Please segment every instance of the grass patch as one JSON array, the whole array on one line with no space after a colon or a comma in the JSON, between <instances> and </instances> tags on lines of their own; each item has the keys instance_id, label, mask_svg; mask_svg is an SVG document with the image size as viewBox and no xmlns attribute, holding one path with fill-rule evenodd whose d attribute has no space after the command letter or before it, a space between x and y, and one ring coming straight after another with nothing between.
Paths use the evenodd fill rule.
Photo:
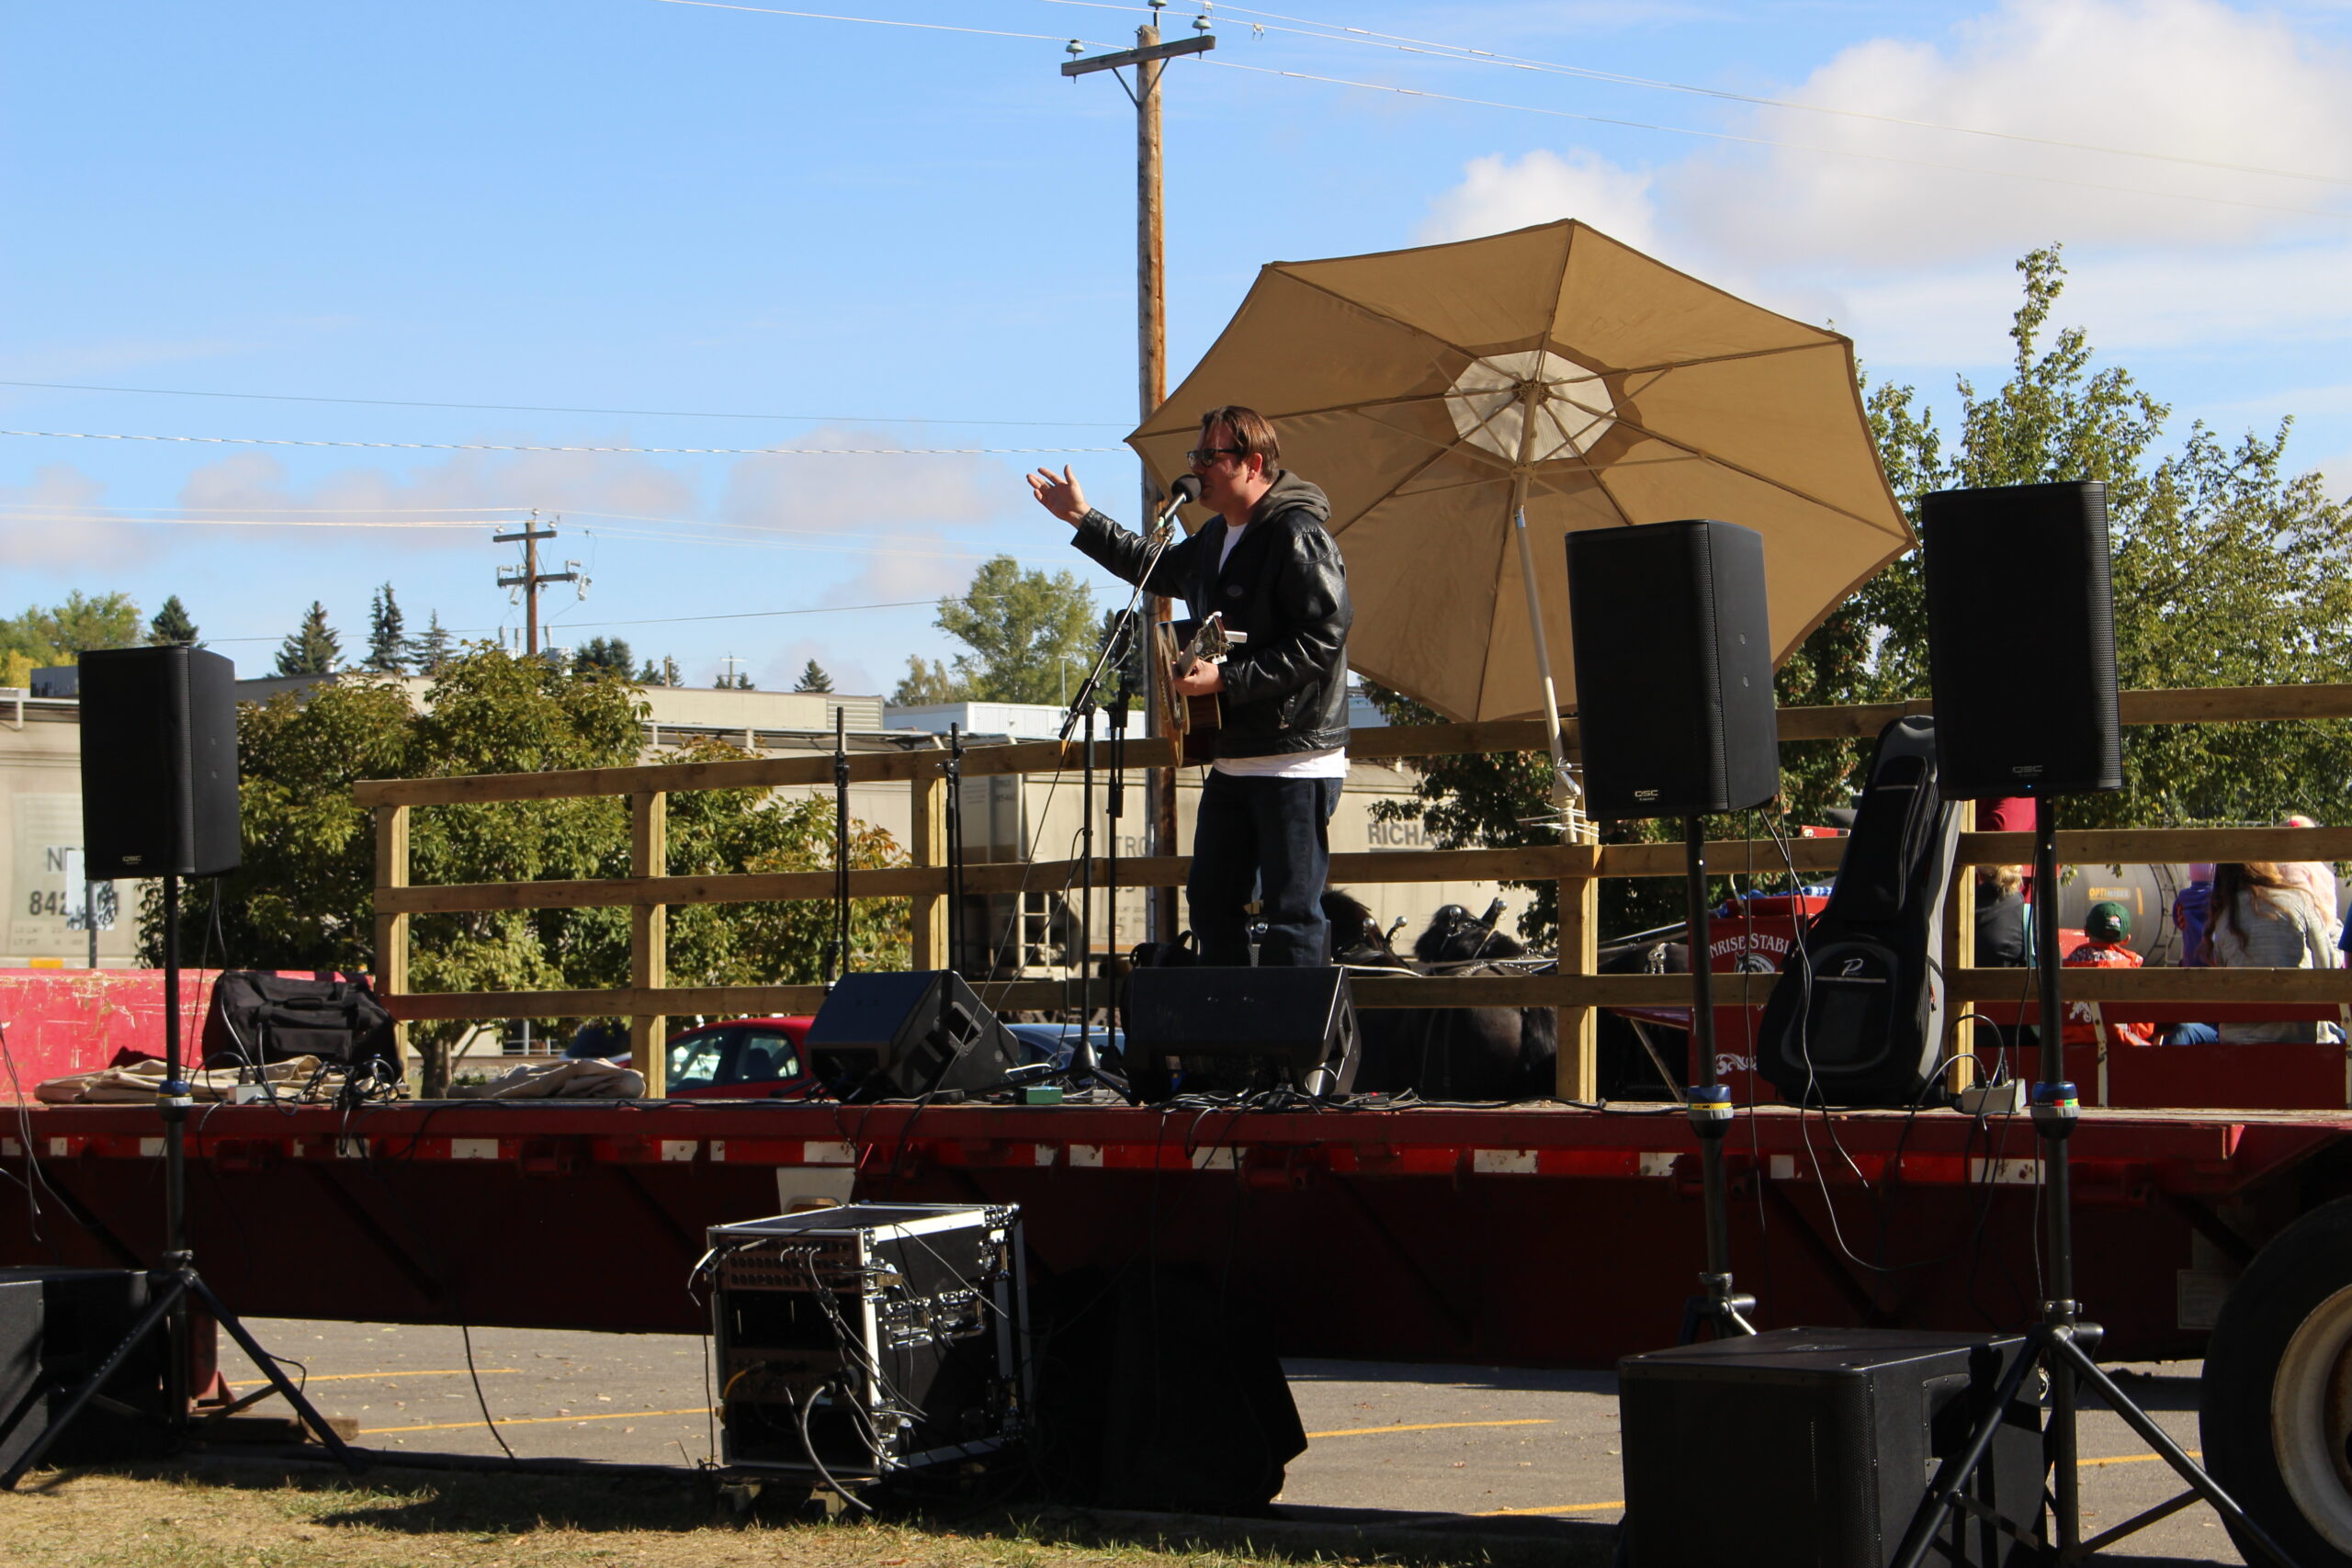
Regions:
<instances>
[{"instance_id":1,"label":"grass patch","mask_svg":"<svg viewBox=\"0 0 2352 1568\"><path fill-rule=\"evenodd\" d=\"M196 1463L37 1473L0 1499L0 1563L11 1568L1262 1568L1284 1558L1097 1542L1046 1516L941 1523L912 1519L826 1521L764 1507L747 1517L732 1517L693 1477L582 1479L465 1473L348 1477L334 1472Z\"/></svg>"}]
</instances>

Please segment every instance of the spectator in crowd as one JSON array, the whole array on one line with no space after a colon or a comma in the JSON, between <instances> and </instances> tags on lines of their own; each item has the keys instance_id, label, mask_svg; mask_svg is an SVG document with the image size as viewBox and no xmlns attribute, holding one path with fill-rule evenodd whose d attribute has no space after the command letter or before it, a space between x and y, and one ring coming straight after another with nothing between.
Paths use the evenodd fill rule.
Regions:
<instances>
[{"instance_id":1,"label":"spectator in crowd","mask_svg":"<svg viewBox=\"0 0 2352 1568\"><path fill-rule=\"evenodd\" d=\"M2229 967L2331 968L2337 966L2337 949L2323 911L2302 886L2290 879L2278 863L2218 863L2205 941L2208 963ZM2339 1038L2334 1025L2313 1020L2232 1023L2222 1024L2218 1033L2222 1043L2327 1043Z\"/></svg>"},{"instance_id":2,"label":"spectator in crowd","mask_svg":"<svg viewBox=\"0 0 2352 1568\"><path fill-rule=\"evenodd\" d=\"M2013 865L1984 865L1976 867L1974 964L1983 967L2023 967L2030 963L2030 930L2021 889L2020 869Z\"/></svg>"},{"instance_id":3,"label":"spectator in crowd","mask_svg":"<svg viewBox=\"0 0 2352 1568\"><path fill-rule=\"evenodd\" d=\"M2184 967L2207 965L2206 938L2215 868L2213 863L2192 863L2189 882L2175 897L2170 915L2180 939L2179 965ZM2165 1034L2164 1043L2176 1045L2211 1043L2219 1040L2218 1028L2211 1023L2185 1021L2174 1024Z\"/></svg>"},{"instance_id":4,"label":"spectator in crowd","mask_svg":"<svg viewBox=\"0 0 2352 1568\"><path fill-rule=\"evenodd\" d=\"M2279 868L2290 884L2301 887L2307 893L2320 911L2332 934L2331 942L2340 937L2343 922L2339 907L2335 871L2333 863L2318 861L2281 862ZM2306 815L2295 814L2285 818L2282 825L2292 828L2307 829L2320 826L2315 819Z\"/></svg>"},{"instance_id":5,"label":"spectator in crowd","mask_svg":"<svg viewBox=\"0 0 2352 1568\"><path fill-rule=\"evenodd\" d=\"M2117 902L2103 900L2093 903L2086 915L2085 940L2064 956L2064 966L2106 966L2139 968L2143 960L2128 943L2131 928L2128 911ZM2068 1044L2098 1043L2102 1035L2109 1045L2143 1046L2154 1043L2153 1025L2107 1021L2097 1026L2070 1020L2065 1027L2064 1039Z\"/></svg>"}]
</instances>

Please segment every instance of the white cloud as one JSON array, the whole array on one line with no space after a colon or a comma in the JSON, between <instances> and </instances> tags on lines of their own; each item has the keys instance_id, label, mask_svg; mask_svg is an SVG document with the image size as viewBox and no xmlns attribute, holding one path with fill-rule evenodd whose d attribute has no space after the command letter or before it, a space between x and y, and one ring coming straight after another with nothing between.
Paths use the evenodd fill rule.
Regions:
<instances>
[{"instance_id":1,"label":"white cloud","mask_svg":"<svg viewBox=\"0 0 2352 1568\"><path fill-rule=\"evenodd\" d=\"M1466 166L1462 183L1437 197L1418 232L1424 243L1460 240L1574 218L1636 248L1650 252L1657 243L1650 174L1622 168L1584 149L1572 149L1564 156L1538 148L1513 161L1501 153L1473 159Z\"/></svg>"},{"instance_id":2,"label":"white cloud","mask_svg":"<svg viewBox=\"0 0 2352 1568\"><path fill-rule=\"evenodd\" d=\"M244 512L257 517L302 511L343 521L410 521L424 513L459 518L477 511L484 522L497 522L522 508L662 518L693 516L701 506L694 480L647 457L625 454L527 453L465 453L401 475L375 467L344 469L301 484L289 481L284 464L266 453L246 453L198 468L183 484L179 502L193 516L221 516ZM479 544L479 538L465 530L420 529L403 536L417 544ZM626 437L582 445L627 445Z\"/></svg>"},{"instance_id":3,"label":"white cloud","mask_svg":"<svg viewBox=\"0 0 2352 1568\"><path fill-rule=\"evenodd\" d=\"M69 464L49 464L38 468L28 484L0 487L0 566L23 570L119 564L132 551L153 548L162 530L140 526L100 505L105 485Z\"/></svg>"},{"instance_id":4,"label":"white cloud","mask_svg":"<svg viewBox=\"0 0 2352 1568\"><path fill-rule=\"evenodd\" d=\"M2352 62L2298 35L2287 21L2205 0L2011 0L1955 29L1947 46L1880 39L1849 49L1781 96L1903 119L2341 178L2352 174ZM1680 222L1758 260L1913 261L1967 254L2008 255L2055 237L2079 243L2230 244L2336 222L2265 208L2345 210L2341 186L1790 110L1765 109L1736 127L1742 132L1831 152L1782 149L1697 157L1662 178Z\"/></svg>"},{"instance_id":5,"label":"white cloud","mask_svg":"<svg viewBox=\"0 0 2352 1568\"><path fill-rule=\"evenodd\" d=\"M831 533L903 523L929 525L974 523L1003 515L1024 492L1018 478L997 460L978 456L844 456L741 457L731 467L719 513L731 522ZM888 450L933 444L902 428L889 433L831 426L794 440L794 446Z\"/></svg>"}]
</instances>

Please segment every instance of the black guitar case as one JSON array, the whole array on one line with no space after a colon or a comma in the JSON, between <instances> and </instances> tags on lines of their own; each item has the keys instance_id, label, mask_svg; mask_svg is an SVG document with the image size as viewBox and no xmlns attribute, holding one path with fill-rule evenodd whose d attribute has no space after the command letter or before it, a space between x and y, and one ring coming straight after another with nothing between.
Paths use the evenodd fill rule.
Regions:
<instances>
[{"instance_id":1,"label":"black guitar case","mask_svg":"<svg viewBox=\"0 0 2352 1568\"><path fill-rule=\"evenodd\" d=\"M1898 718L1881 732L1831 896L1795 945L1762 1014L1757 1068L1790 1103L1910 1107L1933 1099L1946 1024L1948 991L1940 969L1946 897L1962 814L1939 791L1932 717Z\"/></svg>"}]
</instances>

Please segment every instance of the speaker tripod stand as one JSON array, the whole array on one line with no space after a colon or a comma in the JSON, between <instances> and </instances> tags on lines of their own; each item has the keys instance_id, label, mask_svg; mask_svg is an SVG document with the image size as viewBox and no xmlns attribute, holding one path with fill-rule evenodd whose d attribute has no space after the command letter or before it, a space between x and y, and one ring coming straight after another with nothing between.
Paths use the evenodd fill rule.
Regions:
<instances>
[{"instance_id":1,"label":"speaker tripod stand","mask_svg":"<svg viewBox=\"0 0 2352 1568\"><path fill-rule=\"evenodd\" d=\"M2091 1355L2103 1335L2098 1325L2082 1320L2074 1293L2070 1140L2080 1116L2076 1087L2066 1079L2056 911L2057 872L2053 803L2046 795L2036 797L2033 915L2039 984L2040 1077L2030 1111L2041 1146L2050 1220L2047 1264L2052 1296L2041 1303L2041 1317L2026 1334L2027 1348L2005 1374L1966 1445L1941 1461L1890 1568L1919 1568L1949 1509L1965 1505L1961 1496L1990 1450L2004 1414L2037 1367L2050 1379L2050 1422L2044 1447L2051 1467L2050 1501L2056 1533L2055 1562L2068 1565L2202 1499L2212 1506L2240 1540L2276 1568L2295 1568L2293 1562L2194 1460L2104 1373ZM2085 1541L2080 1533L2077 1434L2077 1377L2188 1483L2188 1490Z\"/></svg>"},{"instance_id":2,"label":"speaker tripod stand","mask_svg":"<svg viewBox=\"0 0 2352 1568\"><path fill-rule=\"evenodd\" d=\"M1729 1261L1728 1199L1723 1145L1735 1116L1729 1089L1717 1083L1716 1040L1711 964L1711 908L1708 895L1703 817L1693 815L1685 818L1687 930L1692 987L1691 1050L1698 1062L1697 1081L1688 1091L1685 1108L1701 1146L1706 1256L1706 1269L1699 1277L1702 1293L1686 1300L1680 1343L1694 1343L1702 1325L1711 1325L1716 1338L1756 1333L1747 1314L1755 1311L1756 1298L1736 1291Z\"/></svg>"},{"instance_id":3,"label":"speaker tripod stand","mask_svg":"<svg viewBox=\"0 0 2352 1568\"><path fill-rule=\"evenodd\" d=\"M0 1477L0 1490L13 1491L90 1405L103 1402L117 1409L101 1391L136 1350L158 1331L166 1335L165 1418L175 1437L186 1437L189 1427L189 1305L192 1301L230 1334L294 1410L302 1425L353 1472L362 1470L361 1462L234 1314L223 1305L196 1269L187 1235L185 1126L192 1100L183 1076L178 928L179 877L168 872L162 877L166 1072L157 1106L164 1126L165 1239L159 1267L148 1276L156 1292L127 1336L75 1391L62 1412ZM263 1396L260 1392L218 1414L225 1416Z\"/></svg>"}]
</instances>

